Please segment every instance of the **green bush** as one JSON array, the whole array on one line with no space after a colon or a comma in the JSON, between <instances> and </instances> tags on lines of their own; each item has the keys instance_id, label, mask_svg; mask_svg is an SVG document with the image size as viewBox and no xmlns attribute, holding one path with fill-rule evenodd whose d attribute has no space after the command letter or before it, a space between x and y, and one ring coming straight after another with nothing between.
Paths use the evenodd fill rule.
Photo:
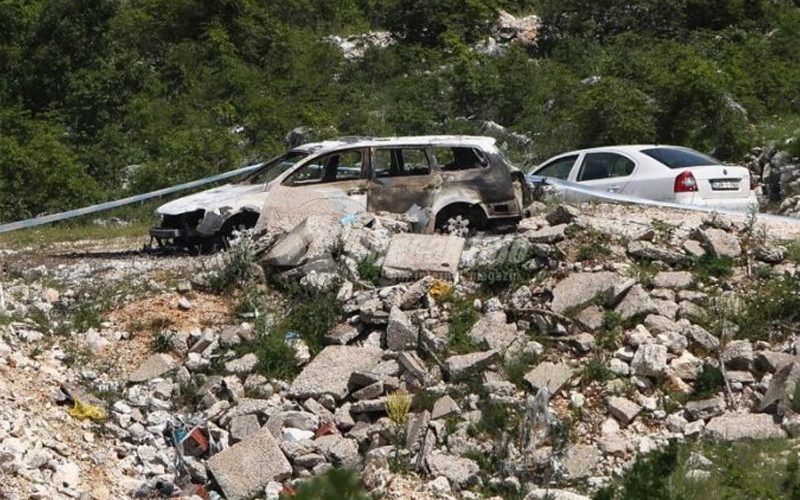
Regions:
<instances>
[{"instance_id":1,"label":"green bush","mask_svg":"<svg viewBox=\"0 0 800 500\"><path fill-rule=\"evenodd\" d=\"M312 356L316 355L324 348L324 336L335 327L341 316L341 309L335 293L316 293L312 294L304 294L294 297L287 314L272 330L281 338L292 331L307 343Z\"/></svg>"},{"instance_id":2,"label":"green bush","mask_svg":"<svg viewBox=\"0 0 800 500\"><path fill-rule=\"evenodd\" d=\"M693 392L690 399L697 400L701 400L710 398L714 396L724 388L724 379L720 369L710 364L705 364L693 384Z\"/></svg>"},{"instance_id":3,"label":"green bush","mask_svg":"<svg viewBox=\"0 0 800 500\"><path fill-rule=\"evenodd\" d=\"M731 319L738 327L740 336L749 339L773 340L784 336L794 331L794 326L800 319L800 282L795 278L785 277L760 282L744 292L737 305L733 310Z\"/></svg>"},{"instance_id":4,"label":"green bush","mask_svg":"<svg viewBox=\"0 0 800 500\"><path fill-rule=\"evenodd\" d=\"M644 144L656 142L656 114L658 110L654 100L630 82L614 78L602 78L595 83L586 84L579 92L571 113L577 130L579 147L585 148L619 144Z\"/></svg>"},{"instance_id":5,"label":"green bush","mask_svg":"<svg viewBox=\"0 0 800 500\"><path fill-rule=\"evenodd\" d=\"M501 4L496 0L388 0L386 4L386 25L395 36L407 43L434 46L445 42L447 38L454 38L469 44L475 42L488 33L495 20L497 7Z\"/></svg>"},{"instance_id":6,"label":"green bush","mask_svg":"<svg viewBox=\"0 0 800 500\"><path fill-rule=\"evenodd\" d=\"M50 122L32 119L24 112L3 113L0 108L0 221L10 221L58 211L67 208L79 208L97 200L99 196L99 186L80 164L65 138L66 130Z\"/></svg>"},{"instance_id":7,"label":"green bush","mask_svg":"<svg viewBox=\"0 0 800 500\"><path fill-rule=\"evenodd\" d=\"M333 468L322 475L312 479L303 484L292 498L295 500L369 500L369 497L363 487L360 480L356 474L348 470ZM280 498L287 498L283 496Z\"/></svg>"},{"instance_id":8,"label":"green bush","mask_svg":"<svg viewBox=\"0 0 800 500\"><path fill-rule=\"evenodd\" d=\"M450 321L448 333L449 347L449 351L454 354L466 354L478 351L479 348L469 335L470 330L480 318L480 313L473 307L474 297L455 297L450 300Z\"/></svg>"}]
</instances>

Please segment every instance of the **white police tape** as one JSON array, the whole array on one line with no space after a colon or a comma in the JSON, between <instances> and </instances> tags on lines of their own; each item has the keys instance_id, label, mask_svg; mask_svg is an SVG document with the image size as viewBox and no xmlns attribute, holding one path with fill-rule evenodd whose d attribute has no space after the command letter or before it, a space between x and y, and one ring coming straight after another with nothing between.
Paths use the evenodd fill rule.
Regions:
<instances>
[{"instance_id":1,"label":"white police tape","mask_svg":"<svg viewBox=\"0 0 800 500\"><path fill-rule=\"evenodd\" d=\"M17 230L30 228L79 217L157 198L211 184L254 171L265 164L261 163L206 178L143 194L133 196L114 201L94 205L75 210L0 225L0 234ZM597 190L568 181L532 175L527 175L527 179L530 184L548 185L582 194L602 200L663 208L669 208L709 213L717 213L738 216L748 216L747 212L681 204L669 202L651 200ZM758 219L800 224L800 219L770 214L758 213Z\"/></svg>"},{"instance_id":2,"label":"white police tape","mask_svg":"<svg viewBox=\"0 0 800 500\"><path fill-rule=\"evenodd\" d=\"M528 174L526 178L531 185L548 185L562 190L566 190L585 195L596 199L620 203L625 203L662 208L667 208L708 213L716 213L737 216L749 216L750 212L695 205L688 205L671 202L651 200L632 196L613 193L592 188L568 181L552 178L533 175ZM796 224L800 224L800 219L791 217L771 214L757 213L757 219Z\"/></svg>"},{"instance_id":3,"label":"white police tape","mask_svg":"<svg viewBox=\"0 0 800 500\"><path fill-rule=\"evenodd\" d=\"M31 228L108 210L192 189L254 171L265 164L262 163L245 167L232 171L206 178L147 193L124 198L119 200L94 205L75 210L38 217L21 221L0 225L0 234L21 229Z\"/></svg>"}]
</instances>

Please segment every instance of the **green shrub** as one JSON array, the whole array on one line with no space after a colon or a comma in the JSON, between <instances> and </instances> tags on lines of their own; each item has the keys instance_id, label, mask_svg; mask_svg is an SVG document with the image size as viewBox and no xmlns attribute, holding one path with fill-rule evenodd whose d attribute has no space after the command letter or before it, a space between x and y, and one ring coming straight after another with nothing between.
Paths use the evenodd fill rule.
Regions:
<instances>
[{"instance_id":1,"label":"green shrub","mask_svg":"<svg viewBox=\"0 0 800 500\"><path fill-rule=\"evenodd\" d=\"M361 279L376 286L379 285L381 274L381 267L377 265L375 259L371 258L365 258L358 262L357 269L359 275Z\"/></svg>"},{"instance_id":2,"label":"green shrub","mask_svg":"<svg viewBox=\"0 0 800 500\"><path fill-rule=\"evenodd\" d=\"M511 382L521 389L525 389L526 385L525 376L539 361L537 356L531 353L522 353L518 355L510 358L507 356L502 366L503 373L508 381Z\"/></svg>"},{"instance_id":3,"label":"green shrub","mask_svg":"<svg viewBox=\"0 0 800 500\"><path fill-rule=\"evenodd\" d=\"M606 359L602 356L596 355L589 360L583 370L581 379L581 383L586 386L593 382L603 383L616 378L616 374L608 368Z\"/></svg>"},{"instance_id":4,"label":"green shrub","mask_svg":"<svg viewBox=\"0 0 800 500\"><path fill-rule=\"evenodd\" d=\"M597 500L640 500L644 499L653 500L673 500L670 494L669 481L671 475L678 465L678 445L673 441L665 448L639 457L631 468L626 473L619 489L616 493L612 488L600 490L593 498Z\"/></svg>"},{"instance_id":5,"label":"green shrub","mask_svg":"<svg viewBox=\"0 0 800 500\"><path fill-rule=\"evenodd\" d=\"M161 353L169 353L172 349L172 342L174 334L170 332L160 331L153 335L152 344L152 348L154 352Z\"/></svg>"},{"instance_id":6,"label":"green shrub","mask_svg":"<svg viewBox=\"0 0 800 500\"><path fill-rule=\"evenodd\" d=\"M705 364L693 384L693 392L691 395L691 400L701 400L710 398L714 396L723 389L725 385L723 376L720 369L710 364Z\"/></svg>"},{"instance_id":7,"label":"green shrub","mask_svg":"<svg viewBox=\"0 0 800 500\"><path fill-rule=\"evenodd\" d=\"M470 330L480 318L480 313L473 307L474 297L457 297L453 298L450 304L450 322L448 331L449 351L454 354L467 354L472 352L476 352L479 348L469 335Z\"/></svg>"},{"instance_id":8,"label":"green shrub","mask_svg":"<svg viewBox=\"0 0 800 500\"><path fill-rule=\"evenodd\" d=\"M288 314L273 328L273 332L282 337L291 332L297 333L299 337L305 341L308 346L312 356L316 356L324 347L324 336L335 327L341 315L341 308L336 298L336 294L332 292L325 293L303 294L294 298L290 306Z\"/></svg>"},{"instance_id":9,"label":"green shrub","mask_svg":"<svg viewBox=\"0 0 800 500\"><path fill-rule=\"evenodd\" d=\"M794 331L794 324L800 320L800 283L796 278L783 277L760 282L744 291L737 307L733 308L730 320L738 326L739 336L749 339L773 340L784 336Z\"/></svg>"},{"instance_id":10,"label":"green shrub","mask_svg":"<svg viewBox=\"0 0 800 500\"><path fill-rule=\"evenodd\" d=\"M730 277L733 273L733 260L729 258L721 258L715 257L709 254L707 254L702 257L694 261L691 267L692 271L700 281L707 282L712 278L721 278Z\"/></svg>"},{"instance_id":11,"label":"green shrub","mask_svg":"<svg viewBox=\"0 0 800 500\"><path fill-rule=\"evenodd\" d=\"M292 498L295 500L369 500L370 498L365 491L357 474L344 469L332 468L322 475L312 479L303 484ZM280 498L287 498L283 496Z\"/></svg>"},{"instance_id":12,"label":"green shrub","mask_svg":"<svg viewBox=\"0 0 800 500\"><path fill-rule=\"evenodd\" d=\"M263 332L256 336L254 340L240 347L238 351L242 354L252 352L258 357L258 363L256 367L256 372L270 379L274 379L290 381L299 373L299 369L294 348L287 342L284 335L277 331L271 333Z\"/></svg>"},{"instance_id":13,"label":"green shrub","mask_svg":"<svg viewBox=\"0 0 800 500\"><path fill-rule=\"evenodd\" d=\"M234 287L243 285L256 275L256 270L258 266L258 260L255 243L250 232L247 231L231 242L230 248L222 254L222 260L218 268L211 273L210 282L211 288L218 292L230 292Z\"/></svg>"}]
</instances>

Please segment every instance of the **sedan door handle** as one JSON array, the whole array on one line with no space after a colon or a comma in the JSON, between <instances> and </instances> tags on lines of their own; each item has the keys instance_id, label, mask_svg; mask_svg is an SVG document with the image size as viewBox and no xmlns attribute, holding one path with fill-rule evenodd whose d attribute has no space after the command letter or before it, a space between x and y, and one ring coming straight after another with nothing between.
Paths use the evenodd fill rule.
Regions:
<instances>
[{"instance_id":1,"label":"sedan door handle","mask_svg":"<svg viewBox=\"0 0 800 500\"><path fill-rule=\"evenodd\" d=\"M614 193L618 193L620 190L620 186L614 185L616 186L609 186L607 190L609 192Z\"/></svg>"},{"instance_id":2,"label":"sedan door handle","mask_svg":"<svg viewBox=\"0 0 800 500\"><path fill-rule=\"evenodd\" d=\"M358 188L352 188L347 191L347 195L352 196L361 195L366 193L366 188L360 187L356 187Z\"/></svg>"}]
</instances>

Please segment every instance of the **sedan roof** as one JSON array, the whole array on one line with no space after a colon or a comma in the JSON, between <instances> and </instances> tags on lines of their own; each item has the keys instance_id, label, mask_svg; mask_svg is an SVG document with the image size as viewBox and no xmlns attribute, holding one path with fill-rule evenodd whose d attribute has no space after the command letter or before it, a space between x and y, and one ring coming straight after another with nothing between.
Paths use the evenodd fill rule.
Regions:
<instances>
[{"instance_id":1,"label":"sedan roof","mask_svg":"<svg viewBox=\"0 0 800 500\"><path fill-rule=\"evenodd\" d=\"M667 148L683 150L690 150L690 148L679 146L663 144L640 144L636 145L617 145L597 147L571 151L559 155L557 156L562 156L566 155L596 152L615 151L633 153L642 151L646 149L657 148Z\"/></svg>"}]
</instances>

